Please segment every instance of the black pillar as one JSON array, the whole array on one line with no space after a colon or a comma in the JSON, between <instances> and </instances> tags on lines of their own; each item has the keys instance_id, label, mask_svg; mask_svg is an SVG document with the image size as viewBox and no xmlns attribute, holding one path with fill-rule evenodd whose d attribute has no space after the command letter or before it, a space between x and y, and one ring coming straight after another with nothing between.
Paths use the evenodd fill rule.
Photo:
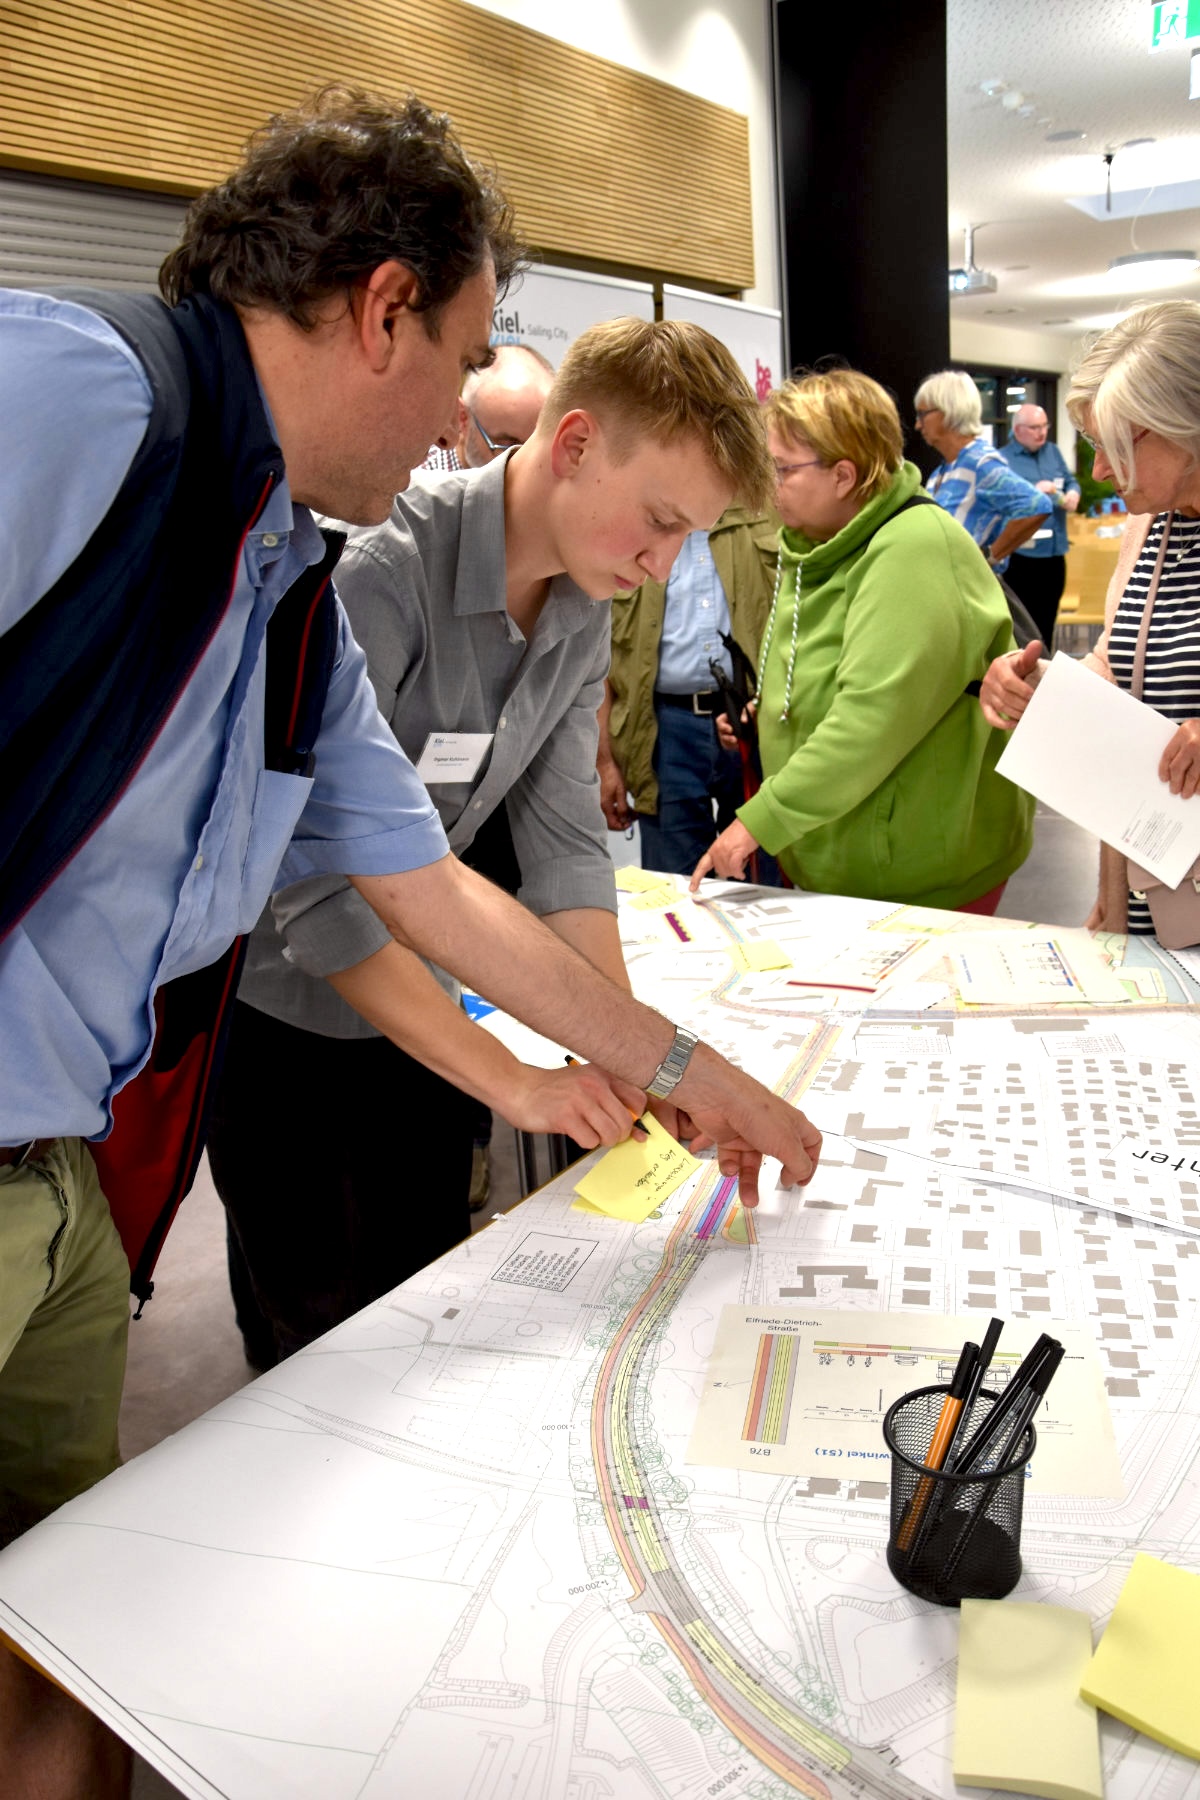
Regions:
<instances>
[{"instance_id":1,"label":"black pillar","mask_svg":"<svg viewBox=\"0 0 1200 1800\"><path fill-rule=\"evenodd\" d=\"M924 449L912 430L912 396L923 377L950 364L947 261L946 26L944 0L910 0L903 6L812 5L811 0L775 0L784 308L792 368L835 354L879 380L898 400L911 452Z\"/></svg>"}]
</instances>

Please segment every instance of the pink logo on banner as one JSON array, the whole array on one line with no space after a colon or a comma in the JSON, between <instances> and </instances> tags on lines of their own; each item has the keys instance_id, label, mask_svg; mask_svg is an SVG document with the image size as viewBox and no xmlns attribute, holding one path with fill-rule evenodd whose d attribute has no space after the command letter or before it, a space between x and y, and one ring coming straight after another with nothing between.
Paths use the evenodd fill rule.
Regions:
<instances>
[{"instance_id":1,"label":"pink logo on banner","mask_svg":"<svg viewBox=\"0 0 1200 1800\"><path fill-rule=\"evenodd\" d=\"M772 377L770 369L766 366L756 357L756 397L761 402L767 398L772 388Z\"/></svg>"}]
</instances>

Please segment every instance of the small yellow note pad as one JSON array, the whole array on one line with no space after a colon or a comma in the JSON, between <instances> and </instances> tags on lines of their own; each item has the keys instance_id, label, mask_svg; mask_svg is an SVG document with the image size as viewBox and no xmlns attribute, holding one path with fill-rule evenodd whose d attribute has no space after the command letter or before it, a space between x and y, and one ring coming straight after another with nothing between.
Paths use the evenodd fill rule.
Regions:
<instances>
[{"instance_id":1,"label":"small yellow note pad","mask_svg":"<svg viewBox=\"0 0 1200 1800\"><path fill-rule=\"evenodd\" d=\"M630 903L633 908L640 910L657 910L680 904L682 898L677 888L671 882L659 880L654 886L639 890L634 895Z\"/></svg>"},{"instance_id":2,"label":"small yellow note pad","mask_svg":"<svg viewBox=\"0 0 1200 1800\"><path fill-rule=\"evenodd\" d=\"M664 877L658 872L644 869L636 865L625 865L615 870L615 884L618 890L632 893L653 890L662 885Z\"/></svg>"},{"instance_id":3,"label":"small yellow note pad","mask_svg":"<svg viewBox=\"0 0 1200 1800\"><path fill-rule=\"evenodd\" d=\"M751 940L730 945L729 952L736 968L743 972L764 972L793 966L791 957L776 943L770 940Z\"/></svg>"},{"instance_id":4,"label":"small yellow note pad","mask_svg":"<svg viewBox=\"0 0 1200 1800\"><path fill-rule=\"evenodd\" d=\"M1097 1714L1079 1695L1079 1682L1091 1656L1091 1623L1086 1613L1051 1605L967 1599L961 1609L953 1774L957 1783L1049 1797L1053 1800L1102 1800L1103 1792Z\"/></svg>"},{"instance_id":5,"label":"small yellow note pad","mask_svg":"<svg viewBox=\"0 0 1200 1800\"><path fill-rule=\"evenodd\" d=\"M1081 1694L1089 1702L1172 1748L1200 1759L1200 1574L1190 1573L1142 1552L1135 1559L1094 1657L1082 1675Z\"/></svg>"},{"instance_id":6,"label":"small yellow note pad","mask_svg":"<svg viewBox=\"0 0 1200 1800\"><path fill-rule=\"evenodd\" d=\"M629 1139L609 1150L576 1184L577 1199L573 1209L633 1222L641 1222L701 1165L682 1144L676 1141L652 1115L648 1114L641 1121L649 1136L642 1142Z\"/></svg>"}]
</instances>

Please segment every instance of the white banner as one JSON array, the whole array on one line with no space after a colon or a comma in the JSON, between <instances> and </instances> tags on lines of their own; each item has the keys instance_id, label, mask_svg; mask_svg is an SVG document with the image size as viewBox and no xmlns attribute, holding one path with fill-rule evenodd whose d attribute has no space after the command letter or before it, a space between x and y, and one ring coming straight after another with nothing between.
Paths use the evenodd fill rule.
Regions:
<instances>
[{"instance_id":1,"label":"white banner","mask_svg":"<svg viewBox=\"0 0 1200 1800\"><path fill-rule=\"evenodd\" d=\"M692 321L706 328L732 352L760 400L784 379L782 322L780 312L680 288L663 285L663 317Z\"/></svg>"},{"instance_id":2,"label":"white banner","mask_svg":"<svg viewBox=\"0 0 1200 1800\"><path fill-rule=\"evenodd\" d=\"M617 317L630 316L652 320L654 316L653 291L649 284L545 267L533 267L518 279L494 311L491 344L516 343L538 351L557 367L570 343L592 324Z\"/></svg>"}]
</instances>

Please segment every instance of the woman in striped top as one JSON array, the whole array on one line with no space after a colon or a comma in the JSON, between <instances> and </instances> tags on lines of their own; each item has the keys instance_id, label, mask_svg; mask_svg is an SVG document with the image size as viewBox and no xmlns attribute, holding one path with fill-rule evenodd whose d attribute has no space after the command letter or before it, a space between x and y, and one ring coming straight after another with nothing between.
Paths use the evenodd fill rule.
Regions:
<instances>
[{"instance_id":1,"label":"woman in striped top","mask_svg":"<svg viewBox=\"0 0 1200 1800\"><path fill-rule=\"evenodd\" d=\"M1142 699L1179 726L1161 758L1158 773L1175 794L1193 797L1200 786L1200 303L1176 299L1140 308L1096 340L1075 375L1066 407L1074 423L1095 447L1095 476L1113 481L1130 511L1121 556L1109 590L1105 631L1086 662L1121 687L1131 687L1134 654L1152 574L1166 530L1167 549L1148 632ZM982 685L981 704L989 723L1011 730L1032 697L1042 646L1034 642L1023 651L994 661ZM1154 930L1145 901L1130 893L1124 857L1102 845L1099 895L1086 924L1093 930L1148 932Z\"/></svg>"}]
</instances>

